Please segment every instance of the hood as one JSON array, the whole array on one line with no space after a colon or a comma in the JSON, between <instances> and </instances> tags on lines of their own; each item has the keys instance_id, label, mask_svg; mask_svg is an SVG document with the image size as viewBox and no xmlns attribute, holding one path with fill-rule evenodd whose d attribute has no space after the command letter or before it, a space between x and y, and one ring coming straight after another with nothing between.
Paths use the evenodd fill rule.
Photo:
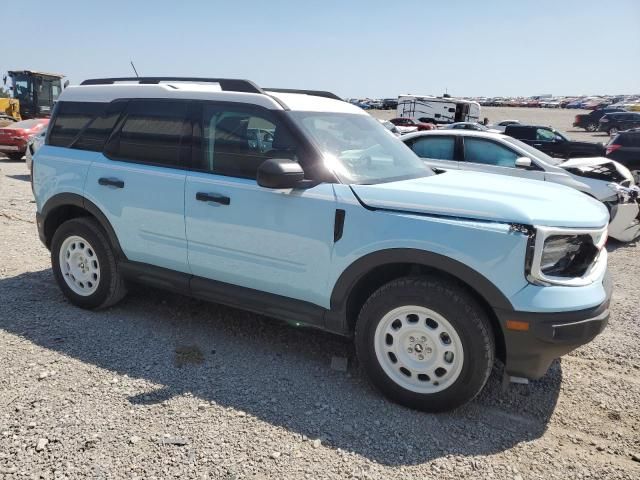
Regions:
<instances>
[{"instance_id":1,"label":"hood","mask_svg":"<svg viewBox=\"0 0 640 480\"><path fill-rule=\"evenodd\" d=\"M623 165L619 163L603 157L590 157L588 158L573 158L562 163L558 166L577 176L581 176L629 186L633 185L633 177L629 170Z\"/></svg>"},{"instance_id":2,"label":"hood","mask_svg":"<svg viewBox=\"0 0 640 480\"><path fill-rule=\"evenodd\" d=\"M366 207L395 210L405 212L468 218L506 223L579 228L600 228L607 224L609 217L608 211L603 204L574 189L553 183L484 173L450 170L440 175L374 185L351 185L352 190Z\"/></svg>"}]
</instances>

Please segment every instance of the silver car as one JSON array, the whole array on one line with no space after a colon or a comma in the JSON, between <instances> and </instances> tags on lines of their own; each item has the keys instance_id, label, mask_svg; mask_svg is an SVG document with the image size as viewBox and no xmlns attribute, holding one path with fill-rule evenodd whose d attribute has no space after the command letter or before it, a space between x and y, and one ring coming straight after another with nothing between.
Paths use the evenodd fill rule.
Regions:
<instances>
[{"instance_id":1,"label":"silver car","mask_svg":"<svg viewBox=\"0 0 640 480\"><path fill-rule=\"evenodd\" d=\"M632 175L628 169L619 163L603 157L585 158L577 158L566 160L554 158L512 137L501 134L468 130L442 130L418 132L402 136L404 143L433 168L442 170L459 169L541 180L567 185L601 201L606 205L610 213L609 236L620 241L630 241L640 236L640 209L638 197L640 190L634 183Z\"/></svg>"}]
</instances>

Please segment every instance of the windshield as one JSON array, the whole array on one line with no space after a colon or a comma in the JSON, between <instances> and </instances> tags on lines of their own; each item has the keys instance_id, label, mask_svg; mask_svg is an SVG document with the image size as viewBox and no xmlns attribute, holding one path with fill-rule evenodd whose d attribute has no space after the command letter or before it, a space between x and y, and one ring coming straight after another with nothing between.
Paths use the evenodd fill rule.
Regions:
<instances>
[{"instance_id":1,"label":"windshield","mask_svg":"<svg viewBox=\"0 0 640 480\"><path fill-rule=\"evenodd\" d=\"M527 152L528 155L533 159L539 160L551 165L557 165L561 164L565 160L554 158L539 150L519 140L512 137L504 137L503 139L507 142L512 144Z\"/></svg>"},{"instance_id":2,"label":"windshield","mask_svg":"<svg viewBox=\"0 0 640 480\"><path fill-rule=\"evenodd\" d=\"M311 138L321 150L326 166L344 183L373 184L429 176L434 174L404 143L388 133L380 122L368 115L356 114L311 112L289 112L293 119Z\"/></svg>"}]
</instances>

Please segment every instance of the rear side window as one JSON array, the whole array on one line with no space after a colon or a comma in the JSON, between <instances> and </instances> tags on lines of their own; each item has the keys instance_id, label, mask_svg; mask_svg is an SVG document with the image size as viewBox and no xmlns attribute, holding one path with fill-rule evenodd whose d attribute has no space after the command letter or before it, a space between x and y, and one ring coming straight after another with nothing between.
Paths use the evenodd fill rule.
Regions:
<instances>
[{"instance_id":1,"label":"rear side window","mask_svg":"<svg viewBox=\"0 0 640 480\"><path fill-rule=\"evenodd\" d=\"M288 129L268 111L247 106L221 106L210 104L203 108L203 154L198 169L220 175L252 179L256 178L259 165L269 158L286 158L298 161L296 144Z\"/></svg>"},{"instance_id":2,"label":"rear side window","mask_svg":"<svg viewBox=\"0 0 640 480\"><path fill-rule=\"evenodd\" d=\"M133 100L127 106L121 128L117 134L112 137L105 149L107 154L120 160L145 163L176 168L187 168L186 162L181 159L180 150L190 132L186 118L188 103L179 101Z\"/></svg>"},{"instance_id":3,"label":"rear side window","mask_svg":"<svg viewBox=\"0 0 640 480\"><path fill-rule=\"evenodd\" d=\"M505 132L509 135L519 139L534 140L536 137L536 129L532 128L516 126L507 126Z\"/></svg>"},{"instance_id":4,"label":"rear side window","mask_svg":"<svg viewBox=\"0 0 640 480\"><path fill-rule=\"evenodd\" d=\"M105 103L83 102L60 102L57 106L54 120L50 130L48 142L49 145L64 147L70 147L72 143L83 129L98 116L101 114L105 106Z\"/></svg>"},{"instance_id":5,"label":"rear side window","mask_svg":"<svg viewBox=\"0 0 640 480\"><path fill-rule=\"evenodd\" d=\"M503 146L488 140L468 137L464 139L464 151L465 161L475 163L505 167L515 167L515 162L518 156L515 152Z\"/></svg>"},{"instance_id":6,"label":"rear side window","mask_svg":"<svg viewBox=\"0 0 640 480\"><path fill-rule=\"evenodd\" d=\"M104 106L101 113L90 122L82 132L79 137L72 146L73 148L94 151L102 151L105 143L109 137L127 102L116 102Z\"/></svg>"},{"instance_id":7,"label":"rear side window","mask_svg":"<svg viewBox=\"0 0 640 480\"><path fill-rule=\"evenodd\" d=\"M419 157L424 158L443 160L454 160L455 139L452 137L434 137L432 138L423 138L419 139L413 144L411 148Z\"/></svg>"}]
</instances>

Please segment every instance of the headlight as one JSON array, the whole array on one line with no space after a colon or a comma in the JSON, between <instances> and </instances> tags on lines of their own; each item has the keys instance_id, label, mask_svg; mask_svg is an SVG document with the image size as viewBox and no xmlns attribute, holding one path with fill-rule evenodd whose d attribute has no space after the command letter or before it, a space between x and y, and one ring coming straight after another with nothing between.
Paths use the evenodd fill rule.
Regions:
<instances>
[{"instance_id":1,"label":"headlight","mask_svg":"<svg viewBox=\"0 0 640 480\"><path fill-rule=\"evenodd\" d=\"M606 267L606 250L603 248L607 237L606 227L602 229L592 230L562 229L545 227L538 227L534 236L530 237L527 256L526 269L527 279L532 283L540 285L585 285L593 282L595 278L599 276Z\"/></svg>"}]
</instances>

